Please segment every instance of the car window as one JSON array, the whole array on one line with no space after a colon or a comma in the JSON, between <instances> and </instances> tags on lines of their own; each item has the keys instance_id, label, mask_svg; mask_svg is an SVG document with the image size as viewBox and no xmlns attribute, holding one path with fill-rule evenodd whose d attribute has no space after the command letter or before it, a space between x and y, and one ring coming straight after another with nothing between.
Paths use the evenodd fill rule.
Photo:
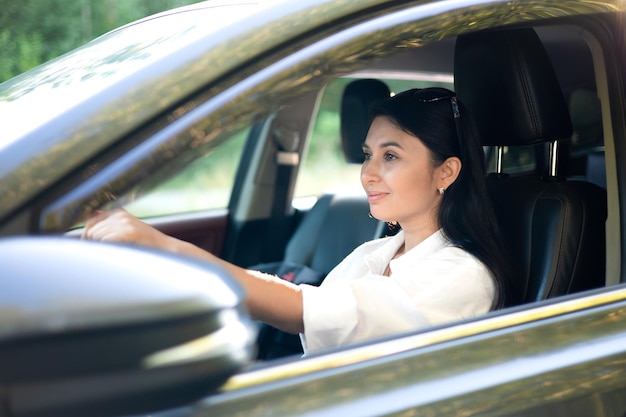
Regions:
<instances>
[{"instance_id":1,"label":"car window","mask_svg":"<svg viewBox=\"0 0 626 417\"><path fill-rule=\"evenodd\" d=\"M236 173L249 130L245 129L235 134L215 148L208 154L188 166L178 174L143 196L124 207L129 211L140 218L195 212L205 210L227 208L235 180Z\"/></svg>"},{"instance_id":2,"label":"car window","mask_svg":"<svg viewBox=\"0 0 626 417\"><path fill-rule=\"evenodd\" d=\"M294 205L301 208L312 205L316 197L324 193L341 191L350 192L361 192L360 175L360 164L349 164L344 159L341 148L340 121L340 110L343 91L347 84L356 79L355 77L347 77L333 80L324 88L312 131L310 135L308 147L299 173L296 185ZM377 73L369 74L363 73L357 78L377 78L385 82L389 87L392 93L399 92L412 88L420 88L438 86L453 89L453 78L451 74L409 73Z\"/></svg>"}]
</instances>

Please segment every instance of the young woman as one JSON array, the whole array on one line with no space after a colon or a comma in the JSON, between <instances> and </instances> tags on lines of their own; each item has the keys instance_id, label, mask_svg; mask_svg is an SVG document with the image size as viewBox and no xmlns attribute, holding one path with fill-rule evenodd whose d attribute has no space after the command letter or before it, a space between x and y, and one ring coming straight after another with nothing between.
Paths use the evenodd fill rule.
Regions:
<instances>
[{"instance_id":1,"label":"young woman","mask_svg":"<svg viewBox=\"0 0 626 417\"><path fill-rule=\"evenodd\" d=\"M82 237L106 241L125 241L198 257L221 265L243 286L247 294L246 305L252 317L291 333L300 333L305 352L309 353L322 349L475 316L510 303L511 285L506 252L498 235L495 219L484 184L484 155L474 125L465 108L451 91L442 88L411 89L394 96L372 109L372 122L363 147L364 159L361 174L361 181L369 202L372 216L399 226L403 229L395 236L367 242L356 249L331 271L321 286L295 285L271 275L238 267L190 244L165 235L122 210L99 213L88 219Z\"/></svg>"}]
</instances>

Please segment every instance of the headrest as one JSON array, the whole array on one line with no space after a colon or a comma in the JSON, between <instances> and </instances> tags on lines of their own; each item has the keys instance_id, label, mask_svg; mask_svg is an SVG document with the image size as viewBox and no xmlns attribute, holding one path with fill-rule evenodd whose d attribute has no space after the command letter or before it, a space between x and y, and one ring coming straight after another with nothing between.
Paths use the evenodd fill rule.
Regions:
<instances>
[{"instance_id":1,"label":"headrest","mask_svg":"<svg viewBox=\"0 0 626 417\"><path fill-rule=\"evenodd\" d=\"M359 79L351 82L345 87L341 104L341 131L342 149L345 160L349 163L363 163L363 157L362 146L366 138L370 122L370 107L375 103L390 97L390 91L387 85L382 81L375 79Z\"/></svg>"},{"instance_id":2,"label":"headrest","mask_svg":"<svg viewBox=\"0 0 626 417\"><path fill-rule=\"evenodd\" d=\"M459 36L456 43L454 69L456 94L459 98L470 110L476 122L484 145L526 145L571 138L572 126L567 105L553 67L541 41L533 29L528 29L498 30L475 33Z\"/></svg>"}]
</instances>

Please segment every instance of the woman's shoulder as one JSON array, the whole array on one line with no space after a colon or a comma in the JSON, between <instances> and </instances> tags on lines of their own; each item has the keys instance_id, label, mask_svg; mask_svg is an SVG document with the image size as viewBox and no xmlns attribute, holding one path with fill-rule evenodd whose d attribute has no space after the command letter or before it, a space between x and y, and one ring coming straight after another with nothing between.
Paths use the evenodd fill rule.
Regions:
<instances>
[{"instance_id":1,"label":"woman's shoulder","mask_svg":"<svg viewBox=\"0 0 626 417\"><path fill-rule=\"evenodd\" d=\"M450 265L448 272L451 276L459 275L464 281L469 282L473 280L486 281L492 282L493 276L489 268L479 259L468 251L457 246L449 246L440 252L436 257L440 263Z\"/></svg>"},{"instance_id":2,"label":"woman's shoulder","mask_svg":"<svg viewBox=\"0 0 626 417\"><path fill-rule=\"evenodd\" d=\"M431 251L430 256L437 259L441 259L454 260L458 263L464 263L482 265L481 261L469 251L456 245L450 241L441 233L437 238L436 243L431 245Z\"/></svg>"}]
</instances>

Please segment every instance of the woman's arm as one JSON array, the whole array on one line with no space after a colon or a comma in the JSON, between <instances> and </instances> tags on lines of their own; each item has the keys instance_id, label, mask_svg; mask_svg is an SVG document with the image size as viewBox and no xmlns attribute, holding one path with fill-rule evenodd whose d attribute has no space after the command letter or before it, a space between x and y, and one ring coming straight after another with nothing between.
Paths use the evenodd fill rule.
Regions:
<instances>
[{"instance_id":1,"label":"woman's arm","mask_svg":"<svg viewBox=\"0 0 626 417\"><path fill-rule=\"evenodd\" d=\"M246 293L246 306L250 315L254 318L290 333L303 333L303 318L302 295L299 287L275 276L257 271L248 270L227 262L200 248L187 242L168 236L136 218L124 210L117 209L109 212L98 212L89 218L85 226L82 237L88 239L113 242L124 242L157 248L174 253L196 257L219 265L234 277L244 289Z\"/></svg>"}]
</instances>

